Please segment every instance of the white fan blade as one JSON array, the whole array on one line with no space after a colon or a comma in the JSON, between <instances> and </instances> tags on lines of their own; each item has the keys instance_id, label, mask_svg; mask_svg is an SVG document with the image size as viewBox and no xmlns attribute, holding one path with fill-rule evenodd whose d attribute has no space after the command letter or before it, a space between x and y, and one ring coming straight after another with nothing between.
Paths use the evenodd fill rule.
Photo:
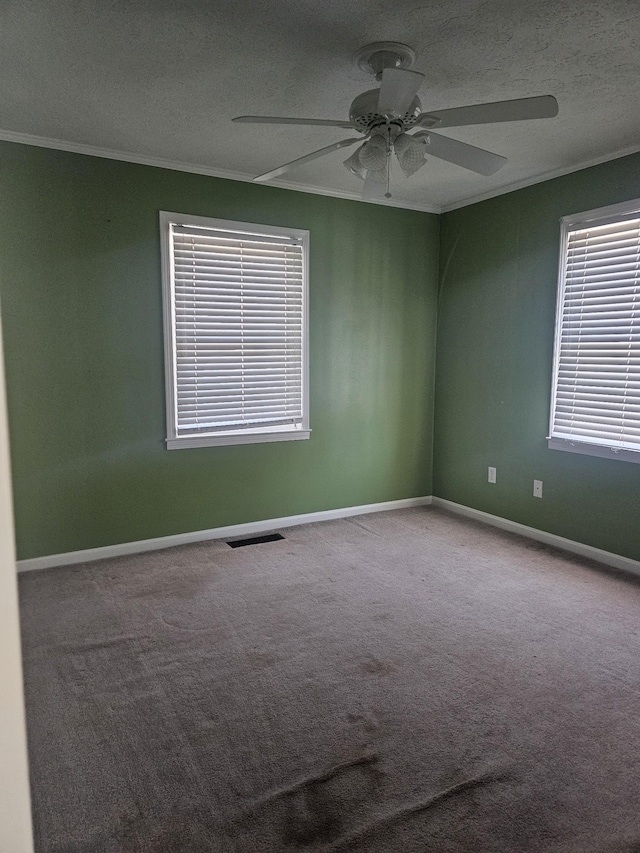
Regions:
<instances>
[{"instance_id":1,"label":"white fan blade","mask_svg":"<svg viewBox=\"0 0 640 853\"><path fill-rule=\"evenodd\" d=\"M401 117L406 113L415 97L424 79L424 75L418 72L394 68L386 68L383 72L377 110L379 114L394 118Z\"/></svg>"},{"instance_id":2,"label":"white fan blade","mask_svg":"<svg viewBox=\"0 0 640 853\"><path fill-rule=\"evenodd\" d=\"M276 168L268 172L255 177L253 181L262 182L270 180L296 167L334 151L362 141L360 137L342 140L308 154Z\"/></svg>"},{"instance_id":3,"label":"white fan blade","mask_svg":"<svg viewBox=\"0 0 640 853\"><path fill-rule=\"evenodd\" d=\"M323 126L353 128L353 125L348 121L317 119L256 116L239 116L232 119L233 122L240 123L282 124Z\"/></svg>"},{"instance_id":4,"label":"white fan blade","mask_svg":"<svg viewBox=\"0 0 640 853\"><path fill-rule=\"evenodd\" d=\"M480 124L548 118L555 117L558 113L558 103L554 96L542 96L481 104L448 109L422 114L418 117L417 124L426 127L436 127L440 128L475 125Z\"/></svg>"},{"instance_id":5,"label":"white fan blade","mask_svg":"<svg viewBox=\"0 0 640 853\"><path fill-rule=\"evenodd\" d=\"M507 162L507 158L457 140L437 134L432 131L423 131L413 135L413 138L425 138L425 153L428 157L430 155L486 176L494 174Z\"/></svg>"},{"instance_id":6,"label":"white fan blade","mask_svg":"<svg viewBox=\"0 0 640 853\"><path fill-rule=\"evenodd\" d=\"M387 190L386 175L386 169L382 170L368 171L366 176L362 193L363 199L369 200L385 198Z\"/></svg>"}]
</instances>

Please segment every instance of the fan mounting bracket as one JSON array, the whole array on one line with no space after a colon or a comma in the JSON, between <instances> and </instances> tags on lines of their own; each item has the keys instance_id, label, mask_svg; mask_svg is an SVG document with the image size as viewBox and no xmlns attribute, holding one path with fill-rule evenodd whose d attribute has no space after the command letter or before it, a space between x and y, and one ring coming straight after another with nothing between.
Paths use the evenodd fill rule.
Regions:
<instances>
[{"instance_id":1,"label":"fan mounting bracket","mask_svg":"<svg viewBox=\"0 0 640 853\"><path fill-rule=\"evenodd\" d=\"M405 44L397 42L376 42L364 46L357 51L353 58L354 65L361 70L379 80L382 76L382 72L387 68L410 69L415 62L415 52Z\"/></svg>"}]
</instances>

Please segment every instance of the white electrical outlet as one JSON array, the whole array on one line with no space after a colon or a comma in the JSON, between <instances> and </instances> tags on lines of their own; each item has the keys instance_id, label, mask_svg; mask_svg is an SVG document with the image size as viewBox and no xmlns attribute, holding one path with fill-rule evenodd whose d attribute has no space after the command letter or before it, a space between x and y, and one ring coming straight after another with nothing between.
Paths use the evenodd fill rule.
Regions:
<instances>
[{"instance_id":1,"label":"white electrical outlet","mask_svg":"<svg viewBox=\"0 0 640 853\"><path fill-rule=\"evenodd\" d=\"M494 467L488 467L488 482L491 483L495 484L496 482L496 468Z\"/></svg>"},{"instance_id":2,"label":"white electrical outlet","mask_svg":"<svg viewBox=\"0 0 640 853\"><path fill-rule=\"evenodd\" d=\"M542 494L543 482L540 480L533 480L533 496L535 497L542 498Z\"/></svg>"}]
</instances>

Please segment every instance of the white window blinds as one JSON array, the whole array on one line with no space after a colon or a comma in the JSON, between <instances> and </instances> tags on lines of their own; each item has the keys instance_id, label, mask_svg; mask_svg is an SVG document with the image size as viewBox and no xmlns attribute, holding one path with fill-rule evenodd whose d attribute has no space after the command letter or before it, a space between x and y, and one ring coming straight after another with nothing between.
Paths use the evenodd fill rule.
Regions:
<instances>
[{"instance_id":1,"label":"white window blinds","mask_svg":"<svg viewBox=\"0 0 640 853\"><path fill-rule=\"evenodd\" d=\"M640 217L637 213L612 220L611 215L589 223L576 223L565 227L564 251L557 333L554 396L552 403L550 447L562 446L552 441L583 443L609 448L609 452L640 451Z\"/></svg>"},{"instance_id":2,"label":"white window blinds","mask_svg":"<svg viewBox=\"0 0 640 853\"><path fill-rule=\"evenodd\" d=\"M171 262L171 296L173 400L172 412L174 437L218 436L221 440L202 443L225 443L228 435L272 435L271 441L306 429L305 347L306 243L304 232L273 233L277 230L249 231L235 223L218 221L215 227L179 222L169 223Z\"/></svg>"}]
</instances>

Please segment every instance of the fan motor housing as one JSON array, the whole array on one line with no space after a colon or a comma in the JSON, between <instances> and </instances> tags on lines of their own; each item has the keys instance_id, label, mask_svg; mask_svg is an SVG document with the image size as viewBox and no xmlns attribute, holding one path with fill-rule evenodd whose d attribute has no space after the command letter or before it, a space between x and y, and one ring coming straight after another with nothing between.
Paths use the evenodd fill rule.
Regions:
<instances>
[{"instance_id":1,"label":"fan motor housing","mask_svg":"<svg viewBox=\"0 0 640 853\"><path fill-rule=\"evenodd\" d=\"M377 108L381 89L376 88L365 92L355 98L350 107L349 117L354 127L361 131L366 132L377 125L387 123L387 117L378 113ZM403 129L414 126L417 118L421 114L422 108L420 101L416 96L407 111L401 116L391 121L401 124Z\"/></svg>"}]
</instances>

